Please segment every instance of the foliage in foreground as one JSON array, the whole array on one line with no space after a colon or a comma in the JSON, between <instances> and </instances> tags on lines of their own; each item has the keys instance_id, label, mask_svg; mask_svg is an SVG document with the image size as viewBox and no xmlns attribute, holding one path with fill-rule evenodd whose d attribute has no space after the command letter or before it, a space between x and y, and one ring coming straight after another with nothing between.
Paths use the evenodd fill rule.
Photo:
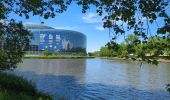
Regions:
<instances>
[{"instance_id":1,"label":"foliage in foreground","mask_svg":"<svg viewBox=\"0 0 170 100\"><path fill-rule=\"evenodd\" d=\"M19 23L17 23L13 20L12 20L7 23L1 23L0 21L0 63L1 61L0 66L0 70L8 69L17 67L17 63L21 62L23 60L21 59L24 55L24 53L23 51L29 46L29 42L31 38L31 36L29 32L25 29L21 22ZM1 17L0 20L1 22Z\"/></svg>"},{"instance_id":2,"label":"foliage in foreground","mask_svg":"<svg viewBox=\"0 0 170 100\"><path fill-rule=\"evenodd\" d=\"M53 99L49 96L43 93L37 91L36 89L31 82L30 82L26 80L21 77L15 76L11 74L7 74L2 72L0 72L0 100L51 100Z\"/></svg>"}]
</instances>

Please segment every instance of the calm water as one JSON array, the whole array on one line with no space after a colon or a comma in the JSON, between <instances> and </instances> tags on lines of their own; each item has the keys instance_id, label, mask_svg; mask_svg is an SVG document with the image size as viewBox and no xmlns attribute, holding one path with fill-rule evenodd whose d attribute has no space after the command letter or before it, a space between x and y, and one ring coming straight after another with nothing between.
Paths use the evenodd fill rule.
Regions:
<instances>
[{"instance_id":1,"label":"calm water","mask_svg":"<svg viewBox=\"0 0 170 100\"><path fill-rule=\"evenodd\" d=\"M137 62L131 62L114 60L98 59L49 59L45 60L41 59L25 59L19 67L13 72L24 77L32 81L36 85L38 89L46 93L50 94L56 99L60 98L64 98L70 100L166 100L170 99L170 93L169 95L164 86L168 83L170 83L170 63L161 63L157 66L147 64L143 64L141 68Z\"/></svg>"}]
</instances>

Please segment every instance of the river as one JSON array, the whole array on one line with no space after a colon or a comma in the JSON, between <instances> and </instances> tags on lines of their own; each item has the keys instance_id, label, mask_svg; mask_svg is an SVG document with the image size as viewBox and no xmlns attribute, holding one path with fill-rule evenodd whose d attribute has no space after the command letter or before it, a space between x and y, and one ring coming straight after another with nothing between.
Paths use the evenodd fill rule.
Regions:
<instances>
[{"instance_id":1,"label":"river","mask_svg":"<svg viewBox=\"0 0 170 100\"><path fill-rule=\"evenodd\" d=\"M51 95L56 99L77 100L166 100L170 99L170 94L165 90L166 84L170 83L170 63L161 63L157 66L145 63L140 68L140 64L137 62L132 62L121 60L122 61L117 60L113 60L101 59L96 58L94 59L23 59L23 63L19 64L18 68L12 72L27 79L32 81L36 86L38 90L42 91Z\"/></svg>"}]
</instances>

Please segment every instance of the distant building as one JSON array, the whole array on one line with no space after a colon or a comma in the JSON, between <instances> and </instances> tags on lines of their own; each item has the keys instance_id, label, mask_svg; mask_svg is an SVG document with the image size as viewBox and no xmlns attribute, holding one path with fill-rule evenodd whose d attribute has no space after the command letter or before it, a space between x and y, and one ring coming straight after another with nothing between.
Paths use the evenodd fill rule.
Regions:
<instances>
[{"instance_id":1,"label":"distant building","mask_svg":"<svg viewBox=\"0 0 170 100\"><path fill-rule=\"evenodd\" d=\"M83 34L79 32L69 30L57 29L52 28L52 27L41 25L27 24L26 27L33 35L33 38L35 38L31 40L31 44L29 49L26 51L45 51L43 50L51 51L72 52L80 52L85 53L86 51L86 36Z\"/></svg>"}]
</instances>

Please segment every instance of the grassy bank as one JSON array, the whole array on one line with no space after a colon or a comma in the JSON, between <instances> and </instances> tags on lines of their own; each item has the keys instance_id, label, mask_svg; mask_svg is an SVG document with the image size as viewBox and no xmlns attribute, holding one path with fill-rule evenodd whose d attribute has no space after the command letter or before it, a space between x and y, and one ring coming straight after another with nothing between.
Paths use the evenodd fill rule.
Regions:
<instances>
[{"instance_id":1,"label":"grassy bank","mask_svg":"<svg viewBox=\"0 0 170 100\"><path fill-rule=\"evenodd\" d=\"M96 57L86 56L24 56L24 59L77 59L90 58L94 58Z\"/></svg>"},{"instance_id":2,"label":"grassy bank","mask_svg":"<svg viewBox=\"0 0 170 100\"><path fill-rule=\"evenodd\" d=\"M40 92L36 90L36 89L32 83L26 80L21 77L16 76L11 74L7 74L2 72L0 72L0 100L52 100L52 98L48 95Z\"/></svg>"}]
</instances>

